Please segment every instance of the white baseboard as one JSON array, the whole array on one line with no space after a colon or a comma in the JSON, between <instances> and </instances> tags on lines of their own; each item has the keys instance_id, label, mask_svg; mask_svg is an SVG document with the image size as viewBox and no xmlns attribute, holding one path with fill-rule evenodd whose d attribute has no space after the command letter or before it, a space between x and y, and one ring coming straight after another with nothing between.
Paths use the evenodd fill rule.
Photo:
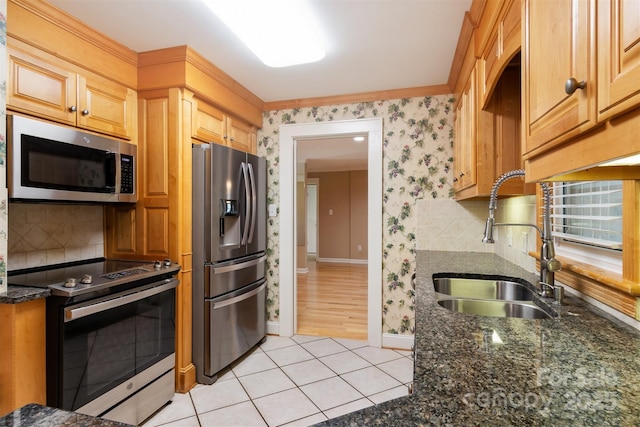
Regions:
<instances>
[{"instance_id":1,"label":"white baseboard","mask_svg":"<svg viewBox=\"0 0 640 427\"><path fill-rule=\"evenodd\" d=\"M411 350L411 348L414 344L414 335L386 334L382 334L382 347L387 348L399 349L406 350Z\"/></svg>"},{"instance_id":2,"label":"white baseboard","mask_svg":"<svg viewBox=\"0 0 640 427\"><path fill-rule=\"evenodd\" d=\"M358 264L368 264L368 260L367 259L363 259L331 258L317 258L317 262L336 263Z\"/></svg>"},{"instance_id":3,"label":"white baseboard","mask_svg":"<svg viewBox=\"0 0 640 427\"><path fill-rule=\"evenodd\" d=\"M279 331L280 331L280 322L268 321L266 323L266 334L271 335L280 335Z\"/></svg>"}]
</instances>

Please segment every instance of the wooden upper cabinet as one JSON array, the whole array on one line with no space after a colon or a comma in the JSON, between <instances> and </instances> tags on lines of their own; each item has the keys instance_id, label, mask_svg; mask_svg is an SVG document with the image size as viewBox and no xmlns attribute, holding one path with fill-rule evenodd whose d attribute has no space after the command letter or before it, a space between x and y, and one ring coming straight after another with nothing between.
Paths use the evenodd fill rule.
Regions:
<instances>
[{"instance_id":1,"label":"wooden upper cabinet","mask_svg":"<svg viewBox=\"0 0 640 427\"><path fill-rule=\"evenodd\" d=\"M524 102L523 101L525 137L523 154L525 159L536 156L589 129L596 124L596 105L595 0L525 0L523 18L523 80ZM574 87L565 90L568 81L574 81Z\"/></svg>"},{"instance_id":2,"label":"wooden upper cabinet","mask_svg":"<svg viewBox=\"0 0 640 427\"><path fill-rule=\"evenodd\" d=\"M131 139L135 131L134 122L131 117L136 115L136 91L96 75L88 74L78 75L78 101L77 126L91 130L125 138Z\"/></svg>"},{"instance_id":3,"label":"wooden upper cabinet","mask_svg":"<svg viewBox=\"0 0 640 427\"><path fill-rule=\"evenodd\" d=\"M241 120L232 118L220 110L205 102L195 97L194 102L195 106L192 121L192 137L205 142L212 142L223 145L226 145L236 149L254 154L256 153L256 128Z\"/></svg>"},{"instance_id":4,"label":"wooden upper cabinet","mask_svg":"<svg viewBox=\"0 0 640 427\"><path fill-rule=\"evenodd\" d=\"M515 55L520 51L521 43L521 0L507 0L503 4L498 20L491 34L480 59L480 71L481 75L479 85L480 107L486 106L491 95L503 70Z\"/></svg>"},{"instance_id":5,"label":"wooden upper cabinet","mask_svg":"<svg viewBox=\"0 0 640 427\"><path fill-rule=\"evenodd\" d=\"M9 76L7 87L7 108L46 119L93 131L131 140L135 133L136 102L136 91L87 71L82 71L60 59L43 52L28 52L8 46ZM36 48L22 47L26 49L36 51Z\"/></svg>"},{"instance_id":6,"label":"wooden upper cabinet","mask_svg":"<svg viewBox=\"0 0 640 427\"><path fill-rule=\"evenodd\" d=\"M634 108L640 105L640 1L634 0L627 1L617 0L599 0L597 4L598 24L597 48L598 52L598 120L604 120Z\"/></svg>"},{"instance_id":7,"label":"wooden upper cabinet","mask_svg":"<svg viewBox=\"0 0 640 427\"><path fill-rule=\"evenodd\" d=\"M29 112L44 118L75 126L76 112L70 110L70 106L76 105L77 89L76 73L38 59L8 46L9 77L7 88L7 106L12 109Z\"/></svg>"},{"instance_id":8,"label":"wooden upper cabinet","mask_svg":"<svg viewBox=\"0 0 640 427\"><path fill-rule=\"evenodd\" d=\"M255 127L244 122L227 117L227 126L229 138L228 143L232 148L251 153L256 154L257 149L256 144L257 134Z\"/></svg>"},{"instance_id":9,"label":"wooden upper cabinet","mask_svg":"<svg viewBox=\"0 0 640 427\"><path fill-rule=\"evenodd\" d=\"M457 193L472 186L476 183L476 156L477 126L476 103L477 102L476 91L477 84L476 77L476 70L474 66L466 86L461 94L456 107L454 121L454 176L453 183L454 191Z\"/></svg>"}]
</instances>

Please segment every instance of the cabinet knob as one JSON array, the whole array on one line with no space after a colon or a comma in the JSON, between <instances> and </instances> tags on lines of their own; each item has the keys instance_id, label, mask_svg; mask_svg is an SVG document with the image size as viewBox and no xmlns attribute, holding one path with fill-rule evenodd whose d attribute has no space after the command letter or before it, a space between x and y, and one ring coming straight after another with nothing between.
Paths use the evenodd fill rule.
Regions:
<instances>
[{"instance_id":1,"label":"cabinet knob","mask_svg":"<svg viewBox=\"0 0 640 427\"><path fill-rule=\"evenodd\" d=\"M232 142L236 141L235 140L234 137L231 137L230 140Z\"/></svg>"},{"instance_id":2,"label":"cabinet knob","mask_svg":"<svg viewBox=\"0 0 640 427\"><path fill-rule=\"evenodd\" d=\"M228 139L228 135L226 133L223 137L223 139L226 139L224 140Z\"/></svg>"},{"instance_id":3,"label":"cabinet knob","mask_svg":"<svg viewBox=\"0 0 640 427\"><path fill-rule=\"evenodd\" d=\"M68 108L69 112L75 112L77 111L77 107L74 105Z\"/></svg>"},{"instance_id":4,"label":"cabinet knob","mask_svg":"<svg viewBox=\"0 0 640 427\"><path fill-rule=\"evenodd\" d=\"M82 109L82 115L85 116L89 115L89 111L88 109L84 109L83 111Z\"/></svg>"},{"instance_id":5,"label":"cabinet knob","mask_svg":"<svg viewBox=\"0 0 640 427\"><path fill-rule=\"evenodd\" d=\"M459 174L459 177L463 177L464 175L463 171L462 173L461 171Z\"/></svg>"},{"instance_id":6,"label":"cabinet knob","mask_svg":"<svg viewBox=\"0 0 640 427\"><path fill-rule=\"evenodd\" d=\"M573 77L571 77L566 81L565 86L565 92L569 95L573 94L577 89L583 89L586 87L586 83L584 80L579 82Z\"/></svg>"},{"instance_id":7,"label":"cabinet knob","mask_svg":"<svg viewBox=\"0 0 640 427\"><path fill-rule=\"evenodd\" d=\"M458 182L458 178L456 177L454 177L453 181L454 183Z\"/></svg>"}]
</instances>

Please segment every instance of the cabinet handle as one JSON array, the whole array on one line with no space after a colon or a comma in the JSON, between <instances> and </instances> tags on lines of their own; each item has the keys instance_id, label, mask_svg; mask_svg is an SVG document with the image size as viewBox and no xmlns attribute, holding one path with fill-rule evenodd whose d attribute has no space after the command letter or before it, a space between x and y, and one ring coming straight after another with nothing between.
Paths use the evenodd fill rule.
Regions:
<instances>
[{"instance_id":1,"label":"cabinet handle","mask_svg":"<svg viewBox=\"0 0 640 427\"><path fill-rule=\"evenodd\" d=\"M459 177L464 177L464 173L462 172L460 172Z\"/></svg>"},{"instance_id":2,"label":"cabinet handle","mask_svg":"<svg viewBox=\"0 0 640 427\"><path fill-rule=\"evenodd\" d=\"M578 82L573 76L566 81L565 86L565 92L569 95L573 94L577 89L584 89L586 86L586 81L582 81Z\"/></svg>"},{"instance_id":3,"label":"cabinet handle","mask_svg":"<svg viewBox=\"0 0 640 427\"><path fill-rule=\"evenodd\" d=\"M74 105L68 108L69 112L75 112L77 111L77 107Z\"/></svg>"},{"instance_id":4,"label":"cabinet handle","mask_svg":"<svg viewBox=\"0 0 640 427\"><path fill-rule=\"evenodd\" d=\"M458 178L456 177L454 177L453 181L454 183L458 182Z\"/></svg>"},{"instance_id":5,"label":"cabinet handle","mask_svg":"<svg viewBox=\"0 0 640 427\"><path fill-rule=\"evenodd\" d=\"M88 109L84 109L83 111L82 109L82 115L85 116L89 115L89 111Z\"/></svg>"}]
</instances>

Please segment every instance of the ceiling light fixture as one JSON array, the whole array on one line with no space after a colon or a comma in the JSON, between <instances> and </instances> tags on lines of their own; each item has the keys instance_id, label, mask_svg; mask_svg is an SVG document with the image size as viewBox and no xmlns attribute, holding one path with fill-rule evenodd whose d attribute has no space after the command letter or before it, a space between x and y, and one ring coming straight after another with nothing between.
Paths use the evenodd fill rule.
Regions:
<instances>
[{"instance_id":1,"label":"ceiling light fixture","mask_svg":"<svg viewBox=\"0 0 640 427\"><path fill-rule=\"evenodd\" d=\"M324 42L306 2L302 0L203 0L207 5L254 53L265 65L276 68L313 62L321 60L325 55Z\"/></svg>"}]
</instances>

